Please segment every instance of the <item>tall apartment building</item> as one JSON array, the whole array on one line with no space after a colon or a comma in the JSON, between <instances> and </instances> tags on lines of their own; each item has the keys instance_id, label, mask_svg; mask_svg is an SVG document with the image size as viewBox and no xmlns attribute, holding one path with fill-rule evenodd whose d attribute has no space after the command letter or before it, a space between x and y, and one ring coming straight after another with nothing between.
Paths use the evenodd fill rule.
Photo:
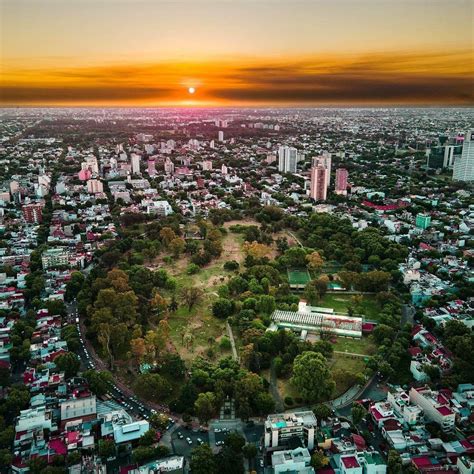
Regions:
<instances>
[{"instance_id":1,"label":"tall apartment building","mask_svg":"<svg viewBox=\"0 0 474 474\"><path fill-rule=\"evenodd\" d=\"M286 446L291 438L296 437L300 439L304 447L310 450L315 447L315 443L317 427L317 421L313 411L302 411L298 412L277 414L268 415L267 419L265 422L264 445L267 450L274 451Z\"/></svg>"},{"instance_id":2,"label":"tall apartment building","mask_svg":"<svg viewBox=\"0 0 474 474\"><path fill-rule=\"evenodd\" d=\"M154 177L156 174L155 159L151 158L149 158L147 162L147 168L148 174L150 177Z\"/></svg>"},{"instance_id":3,"label":"tall apartment building","mask_svg":"<svg viewBox=\"0 0 474 474\"><path fill-rule=\"evenodd\" d=\"M138 154L132 153L131 156L131 160L132 174L140 174L140 157Z\"/></svg>"},{"instance_id":4,"label":"tall apartment building","mask_svg":"<svg viewBox=\"0 0 474 474\"><path fill-rule=\"evenodd\" d=\"M347 169L343 168L338 168L336 171L336 177L335 190L336 194L343 194L343 195L347 194L348 177L348 173Z\"/></svg>"},{"instance_id":5,"label":"tall apartment building","mask_svg":"<svg viewBox=\"0 0 474 474\"><path fill-rule=\"evenodd\" d=\"M328 176L327 174L327 170L323 165L319 165L311 168L310 196L313 199L317 201L325 201L327 197L327 192L328 184L327 180Z\"/></svg>"},{"instance_id":6,"label":"tall apartment building","mask_svg":"<svg viewBox=\"0 0 474 474\"><path fill-rule=\"evenodd\" d=\"M168 158L166 158L164 165L164 169L166 174L173 174L175 169L175 166L173 162Z\"/></svg>"},{"instance_id":7,"label":"tall apartment building","mask_svg":"<svg viewBox=\"0 0 474 474\"><path fill-rule=\"evenodd\" d=\"M313 157L313 167L319 166L323 166L326 168L327 176L327 184L329 187L331 180L331 174L332 158L332 154L325 151L318 157Z\"/></svg>"},{"instance_id":8,"label":"tall apartment building","mask_svg":"<svg viewBox=\"0 0 474 474\"><path fill-rule=\"evenodd\" d=\"M218 134L218 140L219 142L223 142L224 140L224 133L223 131L219 131Z\"/></svg>"},{"instance_id":9,"label":"tall apartment building","mask_svg":"<svg viewBox=\"0 0 474 474\"><path fill-rule=\"evenodd\" d=\"M42 212L43 204L37 203L32 204L27 204L22 207L22 213L24 218L27 223L34 224L42 222Z\"/></svg>"},{"instance_id":10,"label":"tall apartment building","mask_svg":"<svg viewBox=\"0 0 474 474\"><path fill-rule=\"evenodd\" d=\"M87 181L87 189L88 193L93 194L99 193L103 193L103 185L101 181L97 179L91 179Z\"/></svg>"},{"instance_id":11,"label":"tall apartment building","mask_svg":"<svg viewBox=\"0 0 474 474\"><path fill-rule=\"evenodd\" d=\"M280 146L278 152L278 171L285 173L295 173L297 169L298 156L298 152L296 148L287 146Z\"/></svg>"},{"instance_id":12,"label":"tall apartment building","mask_svg":"<svg viewBox=\"0 0 474 474\"><path fill-rule=\"evenodd\" d=\"M88 158L87 156L85 163L85 167L91 171L92 173L97 174L99 173L99 170L97 158L94 156L89 156Z\"/></svg>"},{"instance_id":13,"label":"tall apartment building","mask_svg":"<svg viewBox=\"0 0 474 474\"><path fill-rule=\"evenodd\" d=\"M470 182L474 181L474 128L471 128L466 134L464 138L463 147L461 156L455 160L453 168L453 180Z\"/></svg>"},{"instance_id":14,"label":"tall apartment building","mask_svg":"<svg viewBox=\"0 0 474 474\"><path fill-rule=\"evenodd\" d=\"M453 431L455 424L455 414L449 405L449 401L441 394L439 392L433 391L427 387L421 388L411 388L409 395L411 403L415 404L423 410L425 420L439 424L442 430L446 432Z\"/></svg>"}]
</instances>

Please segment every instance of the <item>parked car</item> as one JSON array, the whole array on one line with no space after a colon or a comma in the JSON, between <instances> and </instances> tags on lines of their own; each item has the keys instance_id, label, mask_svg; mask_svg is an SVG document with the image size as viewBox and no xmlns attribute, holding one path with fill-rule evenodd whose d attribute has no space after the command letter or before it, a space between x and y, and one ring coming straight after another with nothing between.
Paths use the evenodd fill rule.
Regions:
<instances>
[{"instance_id":1,"label":"parked car","mask_svg":"<svg viewBox=\"0 0 474 474\"><path fill-rule=\"evenodd\" d=\"M187 437L186 440L189 445L193 444L192 443L192 442L191 438Z\"/></svg>"}]
</instances>

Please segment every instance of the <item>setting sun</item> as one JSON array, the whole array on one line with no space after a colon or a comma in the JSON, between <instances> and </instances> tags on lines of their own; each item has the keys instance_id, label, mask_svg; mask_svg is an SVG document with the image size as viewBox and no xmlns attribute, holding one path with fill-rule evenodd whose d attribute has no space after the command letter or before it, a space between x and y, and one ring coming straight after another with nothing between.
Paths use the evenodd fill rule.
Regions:
<instances>
[{"instance_id":1,"label":"setting sun","mask_svg":"<svg viewBox=\"0 0 474 474\"><path fill-rule=\"evenodd\" d=\"M195 88L193 87L189 87L188 90L189 94L194 94L195 92Z\"/></svg>"}]
</instances>

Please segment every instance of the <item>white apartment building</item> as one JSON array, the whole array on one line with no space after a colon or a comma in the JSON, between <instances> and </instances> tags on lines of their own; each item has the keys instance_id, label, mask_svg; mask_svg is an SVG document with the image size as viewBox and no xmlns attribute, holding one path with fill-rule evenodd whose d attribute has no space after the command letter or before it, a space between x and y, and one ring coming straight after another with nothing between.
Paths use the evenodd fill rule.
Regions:
<instances>
[{"instance_id":1,"label":"white apartment building","mask_svg":"<svg viewBox=\"0 0 474 474\"><path fill-rule=\"evenodd\" d=\"M311 465L311 455L307 448L297 448L293 450L276 451L272 454L271 459L274 474L290 473L309 474L314 474L315 470Z\"/></svg>"},{"instance_id":2,"label":"white apartment building","mask_svg":"<svg viewBox=\"0 0 474 474\"><path fill-rule=\"evenodd\" d=\"M53 248L45 250L42 255L41 260L42 258L42 265L45 270L52 267L65 266L69 265L69 254L67 248L57 247L58 248Z\"/></svg>"},{"instance_id":3,"label":"white apartment building","mask_svg":"<svg viewBox=\"0 0 474 474\"><path fill-rule=\"evenodd\" d=\"M465 135L463 145L461 157L455 160L453 168L453 180L460 181L465 181L470 182L474 181L474 128L471 128Z\"/></svg>"},{"instance_id":4,"label":"white apartment building","mask_svg":"<svg viewBox=\"0 0 474 474\"><path fill-rule=\"evenodd\" d=\"M278 171L285 173L296 173L297 168L298 156L298 152L296 148L287 146L280 146L278 152Z\"/></svg>"},{"instance_id":5,"label":"white apartment building","mask_svg":"<svg viewBox=\"0 0 474 474\"><path fill-rule=\"evenodd\" d=\"M410 425L415 425L421 420L423 413L420 407L416 405L411 404L409 395L402 388L398 388L392 392L388 392L387 397L387 401L391 406L395 414L403 418L406 423Z\"/></svg>"},{"instance_id":6,"label":"white apartment building","mask_svg":"<svg viewBox=\"0 0 474 474\"><path fill-rule=\"evenodd\" d=\"M302 411L298 412L277 414L268 415L267 419L265 422L264 445L267 450L274 450L282 446L286 446L291 438L295 437L299 438L305 447L310 450L314 448L317 428L317 421L313 411Z\"/></svg>"},{"instance_id":7,"label":"white apartment building","mask_svg":"<svg viewBox=\"0 0 474 474\"><path fill-rule=\"evenodd\" d=\"M131 162L132 174L140 174L140 157L138 154L132 153L131 156Z\"/></svg>"},{"instance_id":8,"label":"white apartment building","mask_svg":"<svg viewBox=\"0 0 474 474\"><path fill-rule=\"evenodd\" d=\"M411 388L409 393L410 401L421 408L424 414L425 420L438 423L443 431L448 432L454 429L455 423L455 413L450 407L445 398L438 392L432 391L427 387L423 388Z\"/></svg>"}]
</instances>

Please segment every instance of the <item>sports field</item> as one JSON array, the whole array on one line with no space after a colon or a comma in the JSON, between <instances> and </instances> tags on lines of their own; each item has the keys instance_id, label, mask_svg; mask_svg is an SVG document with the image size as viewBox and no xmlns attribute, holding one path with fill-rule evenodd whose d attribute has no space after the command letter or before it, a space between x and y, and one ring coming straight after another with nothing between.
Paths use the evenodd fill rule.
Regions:
<instances>
[{"instance_id":1,"label":"sports field","mask_svg":"<svg viewBox=\"0 0 474 474\"><path fill-rule=\"evenodd\" d=\"M287 269L288 280L291 288L303 288L310 280L311 282L311 277L309 273L306 269Z\"/></svg>"}]
</instances>

